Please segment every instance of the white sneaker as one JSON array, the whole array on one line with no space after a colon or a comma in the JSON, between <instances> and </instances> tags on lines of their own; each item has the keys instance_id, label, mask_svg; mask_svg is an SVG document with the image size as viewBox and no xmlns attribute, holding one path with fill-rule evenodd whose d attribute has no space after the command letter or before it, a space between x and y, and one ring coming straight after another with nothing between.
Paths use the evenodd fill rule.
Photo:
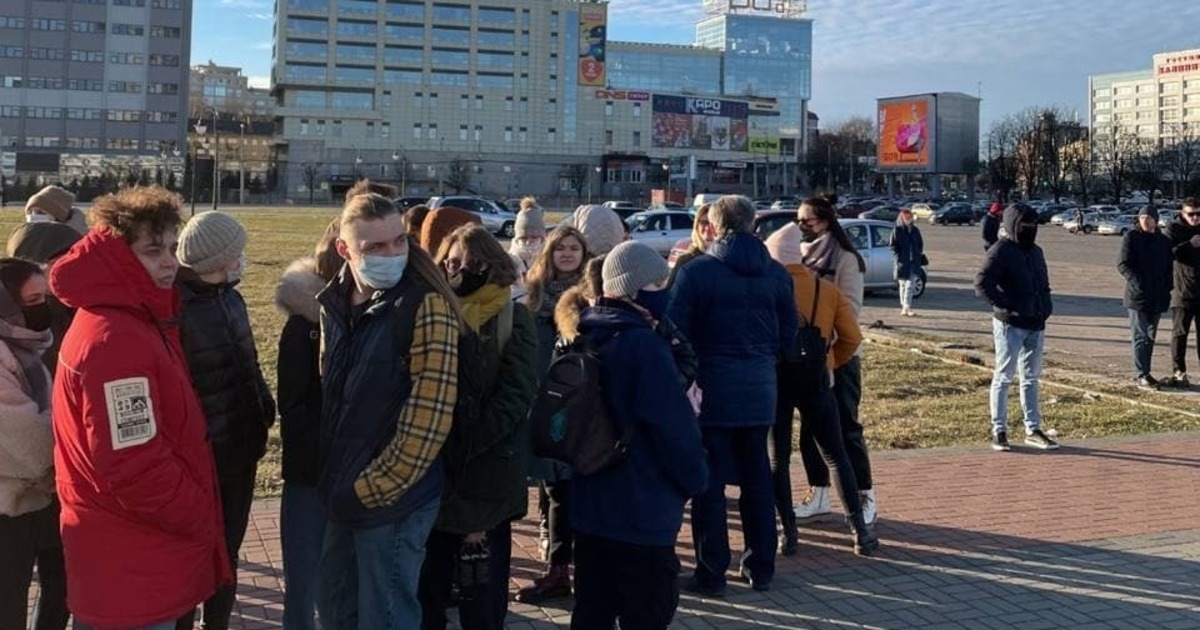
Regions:
<instances>
[{"instance_id":1,"label":"white sneaker","mask_svg":"<svg viewBox=\"0 0 1200 630\"><path fill-rule=\"evenodd\" d=\"M874 525L876 521L877 515L876 503L874 489L860 491L860 501L865 522L869 525Z\"/></svg>"},{"instance_id":2,"label":"white sneaker","mask_svg":"<svg viewBox=\"0 0 1200 630\"><path fill-rule=\"evenodd\" d=\"M796 518L800 520L806 520L831 513L829 487L824 487L810 486L801 504L794 509Z\"/></svg>"}]
</instances>

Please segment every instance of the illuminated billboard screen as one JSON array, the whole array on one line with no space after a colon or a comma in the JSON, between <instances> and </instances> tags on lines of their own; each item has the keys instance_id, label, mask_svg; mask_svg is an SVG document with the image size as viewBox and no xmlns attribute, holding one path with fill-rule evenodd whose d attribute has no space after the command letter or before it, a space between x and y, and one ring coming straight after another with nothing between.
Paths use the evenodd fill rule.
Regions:
<instances>
[{"instance_id":1,"label":"illuminated billboard screen","mask_svg":"<svg viewBox=\"0 0 1200 630\"><path fill-rule=\"evenodd\" d=\"M748 150L748 124L749 106L747 102L655 94L652 98L652 146L659 148L684 148L743 152Z\"/></svg>"},{"instance_id":2,"label":"illuminated billboard screen","mask_svg":"<svg viewBox=\"0 0 1200 630\"><path fill-rule=\"evenodd\" d=\"M881 101L878 105L878 168L885 169L921 171L931 167L931 160L934 129L932 99L927 97Z\"/></svg>"}]
</instances>

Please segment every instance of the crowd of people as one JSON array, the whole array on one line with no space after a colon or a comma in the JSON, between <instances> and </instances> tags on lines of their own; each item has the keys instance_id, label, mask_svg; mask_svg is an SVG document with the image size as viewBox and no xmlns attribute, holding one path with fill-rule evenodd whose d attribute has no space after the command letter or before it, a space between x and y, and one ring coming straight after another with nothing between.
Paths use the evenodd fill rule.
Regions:
<instances>
[{"instance_id":1,"label":"crowd of people","mask_svg":"<svg viewBox=\"0 0 1200 630\"><path fill-rule=\"evenodd\" d=\"M502 628L510 599L532 603L574 595L572 628L667 628L680 601L678 538L688 503L697 566L682 588L711 598L724 595L731 574L758 590L771 589L777 556L799 552L798 524L831 513L831 484L846 514L854 554L873 555L879 546L870 460L857 410L863 394L859 321L865 266L826 198L806 199L793 222L761 241L753 235L755 207L744 197L725 196L698 209L691 248L672 269L652 248L629 239L619 215L604 206L584 205L553 227L533 197L524 199L508 250L469 212L451 208L399 210L389 186L362 180L307 255L287 265L276 287L276 304L285 313L274 393L262 375L251 320L237 287L246 267L247 232L233 216L213 211L183 221L179 197L159 187L132 187L96 201L85 224L69 193L53 186L31 199L0 268L0 627L25 628L27 595L35 565L40 588L32 628L106 630L228 627L236 595L237 561L270 428L279 416L284 480L280 519L285 583L284 628L325 629L446 628L451 607L465 630ZM1045 324L1052 311L1045 259L1036 242L1036 213L1016 203L1004 210L976 286L993 309L997 359L990 397L994 449L1006 450L1008 385L1019 369L1027 444L1056 447L1040 427L1037 386ZM625 431L619 458L598 470L576 469L533 452L533 409L556 358L583 350L598 361L606 414ZM1145 212L1121 251L1139 376L1151 381L1146 347L1172 287L1161 272L1174 260L1176 290L1189 286L1174 315L1185 346L1200 257L1200 209L1190 200L1177 227L1160 236L1152 212ZM546 573L511 596L512 523L526 516L533 484ZM921 231L902 213L892 243L903 314L912 316L910 284L925 257ZM725 487L737 486L745 545L732 572ZM795 437L809 489L793 503L790 462ZM1179 353L1175 376L1187 379Z\"/></svg>"}]
</instances>

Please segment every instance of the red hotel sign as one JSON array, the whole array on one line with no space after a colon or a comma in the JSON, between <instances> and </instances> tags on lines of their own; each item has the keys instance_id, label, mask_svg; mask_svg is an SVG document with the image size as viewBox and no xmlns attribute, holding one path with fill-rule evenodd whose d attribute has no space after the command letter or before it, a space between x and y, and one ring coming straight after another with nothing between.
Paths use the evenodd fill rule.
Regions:
<instances>
[{"instance_id":1,"label":"red hotel sign","mask_svg":"<svg viewBox=\"0 0 1200 630\"><path fill-rule=\"evenodd\" d=\"M596 99L609 100L650 101L650 93L643 91L610 90L608 89L597 89L594 94Z\"/></svg>"},{"instance_id":2,"label":"red hotel sign","mask_svg":"<svg viewBox=\"0 0 1200 630\"><path fill-rule=\"evenodd\" d=\"M1165 59L1165 63L1156 67L1156 75L1174 74L1200 71L1200 54L1189 54L1176 57L1172 57Z\"/></svg>"}]
</instances>

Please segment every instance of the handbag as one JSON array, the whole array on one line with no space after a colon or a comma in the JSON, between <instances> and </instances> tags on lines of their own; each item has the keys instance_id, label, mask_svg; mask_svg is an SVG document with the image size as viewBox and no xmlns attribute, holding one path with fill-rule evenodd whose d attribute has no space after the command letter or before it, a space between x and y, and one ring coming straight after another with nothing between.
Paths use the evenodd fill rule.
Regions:
<instances>
[{"instance_id":1,"label":"handbag","mask_svg":"<svg viewBox=\"0 0 1200 630\"><path fill-rule=\"evenodd\" d=\"M927 256L923 253L922 253L920 261L920 265L923 267L929 265L929 260Z\"/></svg>"},{"instance_id":2,"label":"handbag","mask_svg":"<svg viewBox=\"0 0 1200 630\"><path fill-rule=\"evenodd\" d=\"M827 346L819 328L814 324L817 308L821 283L820 279L814 277L815 287L810 318L805 318L802 313L798 313L801 323L791 346L785 350L781 369L786 385L792 387L794 391L808 391L825 382Z\"/></svg>"}]
</instances>

